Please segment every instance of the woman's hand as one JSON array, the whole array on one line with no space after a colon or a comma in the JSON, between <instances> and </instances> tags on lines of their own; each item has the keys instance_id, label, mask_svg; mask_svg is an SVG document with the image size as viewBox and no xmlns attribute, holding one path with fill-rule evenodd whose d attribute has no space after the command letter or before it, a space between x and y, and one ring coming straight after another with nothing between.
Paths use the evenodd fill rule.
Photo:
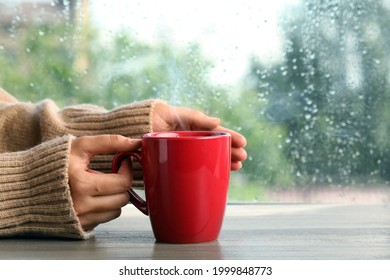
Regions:
<instances>
[{"instance_id":1,"label":"woman's hand","mask_svg":"<svg viewBox=\"0 0 390 280\"><path fill-rule=\"evenodd\" d=\"M93 156L99 154L108 154L133 150L140 148L141 144L140 140L134 140L118 135L101 135L99 136L86 136L74 139L72 142L69 160L69 181L74 208L79 218L81 224L84 230L91 230L101 223L105 223L118 217L121 213L121 208L129 203L129 196L128 191L132 184L133 175L130 160L124 160L117 174L106 174L97 172L89 169L88 166Z\"/></svg>"},{"instance_id":2,"label":"woman's hand","mask_svg":"<svg viewBox=\"0 0 390 280\"><path fill-rule=\"evenodd\" d=\"M196 110L184 107L171 106L162 102L158 102L154 108L152 118L153 131L163 131L186 130L210 130L230 133L232 137L232 144L231 167L232 170L239 170L242 166L242 162L247 158L247 154L244 148L246 145L246 140L244 136L235 131L220 126L220 120L217 118L210 117Z\"/></svg>"}]
</instances>

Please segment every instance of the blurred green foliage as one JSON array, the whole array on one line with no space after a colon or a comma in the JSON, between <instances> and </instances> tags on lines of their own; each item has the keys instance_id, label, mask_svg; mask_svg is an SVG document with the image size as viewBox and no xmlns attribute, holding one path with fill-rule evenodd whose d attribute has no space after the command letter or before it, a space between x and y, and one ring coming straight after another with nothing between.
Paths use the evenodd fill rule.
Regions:
<instances>
[{"instance_id":1,"label":"blurred green foliage","mask_svg":"<svg viewBox=\"0 0 390 280\"><path fill-rule=\"evenodd\" d=\"M269 120L284 127L285 131L283 153L294 168L296 184L309 185L339 184L343 185L370 184L387 184L390 177L389 115L390 97L389 79L390 13L382 1L326 1L306 0L296 13L296 17L282 22L286 38L285 56L283 62L270 68L255 61L252 65L252 77L256 82L254 87L267 103L264 113ZM267 88L262 87L266 82Z\"/></svg>"}]
</instances>

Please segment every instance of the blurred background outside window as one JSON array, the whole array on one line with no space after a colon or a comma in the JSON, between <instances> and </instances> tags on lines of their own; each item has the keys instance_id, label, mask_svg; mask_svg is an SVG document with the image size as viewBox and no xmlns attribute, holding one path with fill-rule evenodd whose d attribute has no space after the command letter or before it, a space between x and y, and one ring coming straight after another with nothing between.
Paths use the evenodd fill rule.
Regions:
<instances>
[{"instance_id":1,"label":"blurred background outside window","mask_svg":"<svg viewBox=\"0 0 390 280\"><path fill-rule=\"evenodd\" d=\"M35 0L0 0L0 86L21 100L34 102L47 98L54 99L59 106L83 103L94 103L108 109L143 99L160 98L172 104L196 108L223 120L223 124L247 136L249 157L241 171L232 173L229 200L251 202L320 202L333 195L329 201L356 199L389 201L390 159L390 17L390 0L309 0L239 1L117 0Z\"/></svg>"}]
</instances>

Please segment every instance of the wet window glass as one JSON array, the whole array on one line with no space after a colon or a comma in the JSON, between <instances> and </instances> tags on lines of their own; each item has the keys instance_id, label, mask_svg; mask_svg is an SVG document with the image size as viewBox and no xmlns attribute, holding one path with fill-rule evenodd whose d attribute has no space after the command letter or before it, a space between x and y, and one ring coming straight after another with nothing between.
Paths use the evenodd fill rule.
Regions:
<instances>
[{"instance_id":1,"label":"wet window glass","mask_svg":"<svg viewBox=\"0 0 390 280\"><path fill-rule=\"evenodd\" d=\"M225 125L247 136L249 157L241 171L232 173L229 196L229 201L270 202L278 201L313 202L339 199L368 201L372 196L358 196L368 192L376 194L378 200L389 199L390 161L390 90L389 86L390 48L390 2L386 0L346 0L204 1L144 0L140 1L78 0L27 1L0 0L0 86L21 100L38 101L47 98L53 99L61 106L82 103L92 103L110 108L142 99L161 98L172 104L196 108L208 114L220 117Z\"/></svg>"}]
</instances>

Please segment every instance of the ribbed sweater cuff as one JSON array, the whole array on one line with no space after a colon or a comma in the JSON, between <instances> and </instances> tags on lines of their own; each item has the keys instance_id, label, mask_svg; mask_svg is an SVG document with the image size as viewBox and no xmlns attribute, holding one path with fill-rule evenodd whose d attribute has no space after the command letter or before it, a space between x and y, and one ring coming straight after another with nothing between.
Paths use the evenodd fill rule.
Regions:
<instances>
[{"instance_id":1,"label":"ribbed sweater cuff","mask_svg":"<svg viewBox=\"0 0 390 280\"><path fill-rule=\"evenodd\" d=\"M41 132L44 140L48 140L63 134L69 134L77 136L107 134L119 134L133 138L140 138L143 134L152 131L152 114L155 104L163 101L155 100L145 101L134 103L108 111L102 108L90 105L83 105L68 107L63 109L57 114L55 105L48 103L41 117Z\"/></svg>"},{"instance_id":2,"label":"ribbed sweater cuff","mask_svg":"<svg viewBox=\"0 0 390 280\"><path fill-rule=\"evenodd\" d=\"M6 236L35 234L80 239L87 239L92 233L83 231L77 216L74 210L68 183L68 162L71 140L72 136L66 135L43 143L29 150L18 152L0 154L0 236Z\"/></svg>"}]
</instances>

